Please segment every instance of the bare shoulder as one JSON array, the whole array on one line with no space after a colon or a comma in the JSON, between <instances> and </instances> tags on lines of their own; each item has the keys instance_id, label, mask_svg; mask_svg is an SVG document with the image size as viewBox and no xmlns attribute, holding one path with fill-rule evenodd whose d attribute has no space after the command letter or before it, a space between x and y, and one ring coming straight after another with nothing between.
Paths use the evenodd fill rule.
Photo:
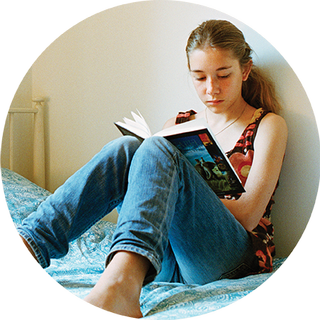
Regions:
<instances>
[{"instance_id":1,"label":"bare shoulder","mask_svg":"<svg viewBox=\"0 0 320 320\"><path fill-rule=\"evenodd\" d=\"M176 117L174 117L166 121L163 127L163 129L164 129L174 126L175 124Z\"/></svg>"},{"instance_id":2,"label":"bare shoulder","mask_svg":"<svg viewBox=\"0 0 320 320\"><path fill-rule=\"evenodd\" d=\"M287 141L288 133L288 129L285 121L283 117L280 116L273 113L268 113L262 120L259 127L256 140L257 140L257 144L259 144L259 142L265 143L273 141L277 141L278 144L282 144L285 145Z\"/></svg>"},{"instance_id":3,"label":"bare shoulder","mask_svg":"<svg viewBox=\"0 0 320 320\"><path fill-rule=\"evenodd\" d=\"M277 134L282 133L283 135L287 135L287 133L288 129L285 121L283 117L280 116L273 113L268 113L262 120L259 128L262 132L270 134L277 133Z\"/></svg>"}]
</instances>

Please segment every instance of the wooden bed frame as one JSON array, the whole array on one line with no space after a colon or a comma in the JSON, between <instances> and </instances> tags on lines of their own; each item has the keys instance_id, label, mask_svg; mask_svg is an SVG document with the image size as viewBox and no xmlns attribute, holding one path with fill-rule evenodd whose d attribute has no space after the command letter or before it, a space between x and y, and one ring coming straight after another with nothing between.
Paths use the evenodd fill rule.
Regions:
<instances>
[{"instance_id":1,"label":"wooden bed frame","mask_svg":"<svg viewBox=\"0 0 320 320\"><path fill-rule=\"evenodd\" d=\"M32 131L33 139L33 182L40 186L40 187L45 188L45 149L44 126L44 111L43 111L45 99L41 98L32 99L33 103L33 108L10 108L8 114L9 112L9 169L14 171L15 167L14 160L14 122L15 114L33 114L33 133Z\"/></svg>"}]
</instances>

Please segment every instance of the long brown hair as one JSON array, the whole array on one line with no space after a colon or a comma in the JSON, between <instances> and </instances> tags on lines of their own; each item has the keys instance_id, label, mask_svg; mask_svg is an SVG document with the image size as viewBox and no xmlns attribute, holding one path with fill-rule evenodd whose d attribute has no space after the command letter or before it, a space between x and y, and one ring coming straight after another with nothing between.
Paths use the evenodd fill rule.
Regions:
<instances>
[{"instance_id":1,"label":"long brown hair","mask_svg":"<svg viewBox=\"0 0 320 320\"><path fill-rule=\"evenodd\" d=\"M235 58L239 60L240 66L243 67L252 60L252 50L246 41L242 32L229 21L221 20L207 20L200 25L190 34L186 48L189 70L190 66L189 56L191 52L197 49L205 49L209 47L230 50L233 54ZM242 95L245 101L250 105L256 108L262 107L267 110L277 113L281 107L275 92L275 88L273 83L257 66L253 65L249 76L247 80L243 82L242 89Z\"/></svg>"}]
</instances>

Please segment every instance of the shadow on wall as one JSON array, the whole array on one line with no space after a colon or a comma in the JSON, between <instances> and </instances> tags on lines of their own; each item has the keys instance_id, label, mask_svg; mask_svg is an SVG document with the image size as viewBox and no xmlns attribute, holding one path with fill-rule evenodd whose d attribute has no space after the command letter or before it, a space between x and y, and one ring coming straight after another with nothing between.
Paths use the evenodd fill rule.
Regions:
<instances>
[{"instance_id":1,"label":"shadow on wall","mask_svg":"<svg viewBox=\"0 0 320 320\"><path fill-rule=\"evenodd\" d=\"M33 97L51 97L46 107L47 169L47 188L52 192L83 165L109 141L120 135L112 122L120 119L136 108L143 114L153 130L160 130L165 120L181 111L193 109L200 112L203 107L188 80L184 49L186 39L193 28L206 19L227 19L236 24L244 33L247 40L255 51L254 61L272 76L283 102L283 115L289 127L289 141L279 188L276 194L272 217L275 228L275 238L277 249L277 256L288 256L299 240L309 220L315 201L320 175L318 162L320 157L318 132L311 106L300 82L289 65L276 49L265 39L243 23L215 10L206 7L175 1L147 1L120 6L94 15L71 28L52 43L39 57L33 65L29 75L21 88L26 92L26 102Z\"/></svg>"}]
</instances>

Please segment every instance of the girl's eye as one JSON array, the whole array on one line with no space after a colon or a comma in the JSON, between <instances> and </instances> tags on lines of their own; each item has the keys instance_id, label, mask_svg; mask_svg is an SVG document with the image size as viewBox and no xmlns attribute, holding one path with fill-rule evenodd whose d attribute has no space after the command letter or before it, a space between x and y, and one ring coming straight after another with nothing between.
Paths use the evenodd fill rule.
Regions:
<instances>
[{"instance_id":1,"label":"girl's eye","mask_svg":"<svg viewBox=\"0 0 320 320\"><path fill-rule=\"evenodd\" d=\"M207 78L203 77L195 77L195 80L198 81L203 81Z\"/></svg>"},{"instance_id":2,"label":"girl's eye","mask_svg":"<svg viewBox=\"0 0 320 320\"><path fill-rule=\"evenodd\" d=\"M228 78L231 74L226 74L228 75L218 76L218 77L222 79L224 79Z\"/></svg>"}]
</instances>

